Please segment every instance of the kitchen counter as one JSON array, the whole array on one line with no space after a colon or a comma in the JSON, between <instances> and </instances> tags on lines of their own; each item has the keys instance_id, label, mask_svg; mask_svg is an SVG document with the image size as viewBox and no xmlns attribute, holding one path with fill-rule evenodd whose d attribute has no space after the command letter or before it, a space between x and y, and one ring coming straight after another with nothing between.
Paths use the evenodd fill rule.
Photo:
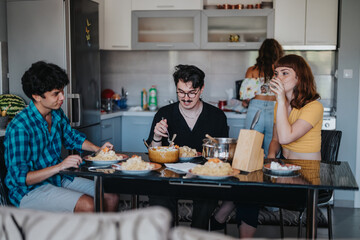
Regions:
<instances>
[{"instance_id":1,"label":"kitchen counter","mask_svg":"<svg viewBox=\"0 0 360 240\"><path fill-rule=\"evenodd\" d=\"M122 116L132 116L145 117L149 116L153 117L155 115L156 111L117 111L113 112L107 113L102 113L101 116L101 120L111 119L112 118ZM225 116L226 115L228 119L244 119L246 118L246 114L240 114L233 112L225 112Z\"/></svg>"}]
</instances>

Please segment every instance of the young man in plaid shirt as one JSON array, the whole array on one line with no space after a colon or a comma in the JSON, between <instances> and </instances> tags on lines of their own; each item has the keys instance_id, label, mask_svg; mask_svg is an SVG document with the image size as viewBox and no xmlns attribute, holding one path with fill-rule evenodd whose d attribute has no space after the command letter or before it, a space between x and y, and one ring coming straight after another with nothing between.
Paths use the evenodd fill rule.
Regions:
<instances>
[{"instance_id":1,"label":"young man in plaid shirt","mask_svg":"<svg viewBox=\"0 0 360 240\"><path fill-rule=\"evenodd\" d=\"M59 171L72 167L78 168L83 159L78 155L69 155L64 159L60 158L62 145L68 149L95 151L101 149L86 139L85 135L72 128L61 107L64 101L64 88L69 82L66 72L56 65L43 62L36 62L25 73L22 78L22 85L24 93L31 99L30 105L17 115L8 125L5 137L5 160L8 172L5 181L9 191L9 199L16 207L56 211L81 212L90 212L94 210L94 182L84 178L60 175ZM115 211L118 206L118 196L114 194L105 194L105 211ZM112 149L113 145L106 142L101 148L107 147Z\"/></svg>"}]
</instances>

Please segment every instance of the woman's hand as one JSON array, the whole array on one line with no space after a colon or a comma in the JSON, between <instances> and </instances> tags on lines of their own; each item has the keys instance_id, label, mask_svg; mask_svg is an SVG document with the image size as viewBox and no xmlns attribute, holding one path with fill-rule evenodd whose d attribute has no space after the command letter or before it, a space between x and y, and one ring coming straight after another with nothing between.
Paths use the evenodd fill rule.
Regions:
<instances>
[{"instance_id":1,"label":"woman's hand","mask_svg":"<svg viewBox=\"0 0 360 240\"><path fill-rule=\"evenodd\" d=\"M286 102L285 89L283 84L280 79L279 79L275 77L270 81L269 87L270 86L271 91L275 93L278 104L284 103Z\"/></svg>"},{"instance_id":2,"label":"woman's hand","mask_svg":"<svg viewBox=\"0 0 360 240\"><path fill-rule=\"evenodd\" d=\"M246 99L242 100L242 105L244 108L248 108L248 107L250 100L251 99Z\"/></svg>"},{"instance_id":3,"label":"woman's hand","mask_svg":"<svg viewBox=\"0 0 360 240\"><path fill-rule=\"evenodd\" d=\"M163 119L157 123L154 129L154 134L153 139L157 141L160 141L162 137L168 137L167 130L168 126L167 124L167 120L165 119Z\"/></svg>"}]
</instances>

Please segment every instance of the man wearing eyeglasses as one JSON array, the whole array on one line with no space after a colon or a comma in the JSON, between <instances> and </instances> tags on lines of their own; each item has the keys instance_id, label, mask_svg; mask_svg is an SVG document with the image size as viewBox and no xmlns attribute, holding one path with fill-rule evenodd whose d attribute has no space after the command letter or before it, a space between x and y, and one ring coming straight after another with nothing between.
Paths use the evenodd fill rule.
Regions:
<instances>
[{"instance_id":1,"label":"man wearing eyeglasses","mask_svg":"<svg viewBox=\"0 0 360 240\"><path fill-rule=\"evenodd\" d=\"M215 137L228 137L228 127L226 117L222 110L207 103L201 100L201 95L204 89L204 80L205 76L204 72L195 66L189 65L177 65L173 76L176 88L178 102L160 108L154 117L151 129L147 143L151 146L164 146L169 145L167 139L169 133L170 137L174 134L178 134L174 142L177 146L187 146L195 149L200 153L202 150L202 141L205 137L205 133ZM191 226L196 228L207 229L209 218L217 205L217 201L203 200L194 200L193 209L192 222ZM175 218L176 199L170 198L150 196L150 205L160 205L166 207L173 212Z\"/></svg>"}]
</instances>

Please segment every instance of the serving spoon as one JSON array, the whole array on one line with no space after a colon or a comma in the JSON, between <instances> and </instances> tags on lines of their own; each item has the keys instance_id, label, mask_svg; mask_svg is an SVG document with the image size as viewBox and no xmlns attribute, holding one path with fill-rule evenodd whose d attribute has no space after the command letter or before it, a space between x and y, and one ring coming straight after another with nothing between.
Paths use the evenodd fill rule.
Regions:
<instances>
[{"instance_id":1,"label":"serving spoon","mask_svg":"<svg viewBox=\"0 0 360 240\"><path fill-rule=\"evenodd\" d=\"M218 144L218 140L214 138L208 134L206 134L205 137L209 139L216 144Z\"/></svg>"}]
</instances>

